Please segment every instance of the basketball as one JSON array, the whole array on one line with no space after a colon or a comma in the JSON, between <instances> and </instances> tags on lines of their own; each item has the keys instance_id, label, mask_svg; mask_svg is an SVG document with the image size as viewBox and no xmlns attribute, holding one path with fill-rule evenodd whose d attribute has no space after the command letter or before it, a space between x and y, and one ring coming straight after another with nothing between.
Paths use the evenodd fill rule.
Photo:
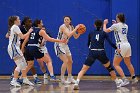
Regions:
<instances>
[{"instance_id":1,"label":"basketball","mask_svg":"<svg viewBox=\"0 0 140 93\"><path fill-rule=\"evenodd\" d=\"M83 24L78 24L80 25L78 29L77 28L77 32L81 34L85 33L86 29L86 26Z\"/></svg>"}]
</instances>

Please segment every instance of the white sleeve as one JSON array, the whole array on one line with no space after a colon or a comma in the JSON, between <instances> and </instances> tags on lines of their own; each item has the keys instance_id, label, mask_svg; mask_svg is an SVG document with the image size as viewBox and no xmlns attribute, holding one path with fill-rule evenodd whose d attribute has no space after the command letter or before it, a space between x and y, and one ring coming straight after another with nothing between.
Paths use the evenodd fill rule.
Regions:
<instances>
[{"instance_id":1,"label":"white sleeve","mask_svg":"<svg viewBox=\"0 0 140 93\"><path fill-rule=\"evenodd\" d=\"M22 33L19 27L17 26L14 27L14 31L17 35L18 34Z\"/></svg>"},{"instance_id":2,"label":"white sleeve","mask_svg":"<svg viewBox=\"0 0 140 93\"><path fill-rule=\"evenodd\" d=\"M110 31L116 31L117 30L117 26L118 25L114 24L110 27L109 26Z\"/></svg>"}]
</instances>

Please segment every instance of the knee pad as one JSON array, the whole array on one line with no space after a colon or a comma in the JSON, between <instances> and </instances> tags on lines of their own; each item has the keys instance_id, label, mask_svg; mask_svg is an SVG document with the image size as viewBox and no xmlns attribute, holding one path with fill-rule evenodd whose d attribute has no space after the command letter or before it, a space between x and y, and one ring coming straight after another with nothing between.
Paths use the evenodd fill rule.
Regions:
<instances>
[{"instance_id":1,"label":"knee pad","mask_svg":"<svg viewBox=\"0 0 140 93\"><path fill-rule=\"evenodd\" d=\"M107 67L106 68L109 72L114 71L114 69L111 65L111 64Z\"/></svg>"}]
</instances>

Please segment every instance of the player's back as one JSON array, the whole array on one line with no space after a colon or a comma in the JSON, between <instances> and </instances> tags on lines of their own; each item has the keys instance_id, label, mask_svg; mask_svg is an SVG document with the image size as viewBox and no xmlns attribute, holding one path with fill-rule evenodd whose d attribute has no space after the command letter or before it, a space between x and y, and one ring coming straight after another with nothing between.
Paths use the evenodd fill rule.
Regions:
<instances>
[{"instance_id":1,"label":"player's back","mask_svg":"<svg viewBox=\"0 0 140 93\"><path fill-rule=\"evenodd\" d=\"M115 27L114 31L114 35L116 40L116 43L122 42L120 43L127 42L128 42L127 38L128 26L124 23L120 23L120 22L116 24L114 24L114 29Z\"/></svg>"},{"instance_id":2,"label":"player's back","mask_svg":"<svg viewBox=\"0 0 140 93\"><path fill-rule=\"evenodd\" d=\"M39 32L41 29L37 27L33 27L33 31L31 33L29 37L28 46L39 46L40 41L40 37L41 38L43 37L39 35Z\"/></svg>"},{"instance_id":3,"label":"player's back","mask_svg":"<svg viewBox=\"0 0 140 93\"><path fill-rule=\"evenodd\" d=\"M89 48L92 49L104 49L104 42L106 37L106 33L105 32L101 30L99 31L95 30L95 31L90 32L89 37L89 45L90 43Z\"/></svg>"}]
</instances>

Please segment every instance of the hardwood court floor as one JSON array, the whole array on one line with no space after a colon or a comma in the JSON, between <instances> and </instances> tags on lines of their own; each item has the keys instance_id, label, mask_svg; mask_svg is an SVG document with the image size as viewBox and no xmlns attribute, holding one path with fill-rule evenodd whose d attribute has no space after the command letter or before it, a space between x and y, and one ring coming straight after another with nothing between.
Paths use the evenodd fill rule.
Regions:
<instances>
[{"instance_id":1,"label":"hardwood court floor","mask_svg":"<svg viewBox=\"0 0 140 93\"><path fill-rule=\"evenodd\" d=\"M42 80L42 84L33 86L23 85L22 86L22 87L15 88L15 87L9 85L10 81L9 79L1 79L0 82L0 93L140 93L140 81L136 84L132 85L132 84L127 85L129 86L118 88L120 89L117 89L115 83L113 81L109 80L81 80L80 85L80 90L73 90L73 84L69 85L63 85L59 82L51 82L47 80L43 80L42 78L41 82Z\"/></svg>"}]
</instances>

